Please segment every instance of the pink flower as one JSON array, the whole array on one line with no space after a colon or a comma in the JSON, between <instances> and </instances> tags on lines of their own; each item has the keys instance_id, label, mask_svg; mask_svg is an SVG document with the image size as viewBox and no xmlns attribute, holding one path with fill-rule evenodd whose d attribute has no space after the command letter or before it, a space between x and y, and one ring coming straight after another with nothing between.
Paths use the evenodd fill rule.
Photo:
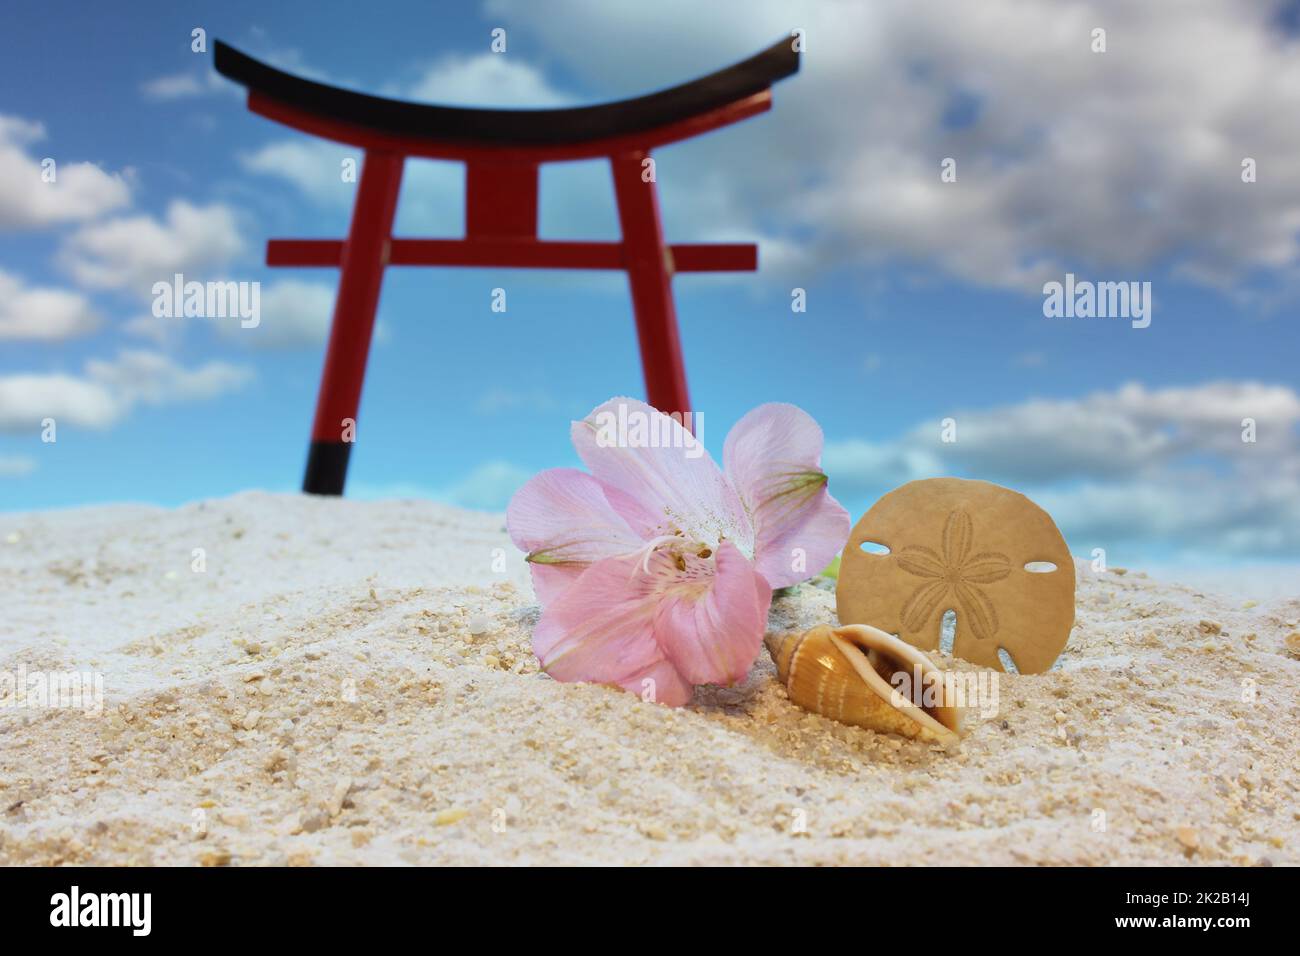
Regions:
<instances>
[{"instance_id":1,"label":"pink flower","mask_svg":"<svg viewBox=\"0 0 1300 956\"><path fill-rule=\"evenodd\" d=\"M591 474L565 467L543 471L523 486L509 504L507 522L512 541L526 553L543 613L533 635L534 651L546 672L557 680L608 683L676 707L690 700L694 684L729 684L744 678L760 650L773 589L803 581L828 564L848 540L849 514L826 492L827 479L819 465L824 436L814 419L789 404L766 404L751 411L729 432L724 449L725 474L681 423L636 400L615 397L570 428L573 444Z\"/></svg>"}]
</instances>

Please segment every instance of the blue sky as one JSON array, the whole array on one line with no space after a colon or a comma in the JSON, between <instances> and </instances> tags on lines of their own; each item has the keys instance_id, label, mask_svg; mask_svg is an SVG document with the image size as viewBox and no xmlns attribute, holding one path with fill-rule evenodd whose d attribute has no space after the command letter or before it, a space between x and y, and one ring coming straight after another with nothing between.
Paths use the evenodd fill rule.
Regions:
<instances>
[{"instance_id":1,"label":"blue sky","mask_svg":"<svg viewBox=\"0 0 1300 956\"><path fill-rule=\"evenodd\" d=\"M338 177L339 159L355 154L248 114L238 89L211 74L211 55L190 52L193 27L289 70L360 89L427 101L530 106L603 101L660 88L733 62L800 27L809 44L801 73L775 87L772 112L658 154L658 179L670 241L753 240L761 244L758 274L678 277L675 288L693 402L717 457L729 425L762 401L794 401L824 425L831 487L855 516L896 483L937 473L989 478L1024 490L1053 511L1077 554L1105 546L1113 564L1293 562L1300 553L1300 407L1295 316L1300 273L1300 129L1300 79L1295 4L1192 2L1178 15L1116 3L856 4L614 4L567 0L545 3L259 4L6 5L0 59L0 511L131 500L172 504L254 488L293 491L300 483L336 272L262 267L267 237L342 237L355 187ZM416 495L496 510L531 472L574 461L566 424L614 394L642 394L630 300L621 274L391 268L386 277L349 481L354 496ZM547 167L542 180L542 235L607 239L618 236L609 177L602 163ZM150 287L178 270L189 278L261 281L263 327L241 332L228 320L149 320ZM1126 319L1044 318L1042 284L1070 273L1096 281L1150 281L1154 304L1150 328L1134 329ZM463 226L458 166L410 163L399 206L398 235L456 236ZM939 442L942 418L957 420L958 442ZM43 158L57 160L58 182L39 181ZM507 52L488 49L494 27L507 29ZM507 290L507 313L490 310L492 288ZM58 421L58 441L41 442L43 417ZM943 158L956 158L957 182L940 182ZM1243 417L1257 420L1257 442L1241 442ZM807 290L807 312L790 311L794 287ZM1242 183L1244 157L1256 161L1257 181ZM1092 51L1094 28L1106 29L1106 52Z\"/></svg>"}]
</instances>

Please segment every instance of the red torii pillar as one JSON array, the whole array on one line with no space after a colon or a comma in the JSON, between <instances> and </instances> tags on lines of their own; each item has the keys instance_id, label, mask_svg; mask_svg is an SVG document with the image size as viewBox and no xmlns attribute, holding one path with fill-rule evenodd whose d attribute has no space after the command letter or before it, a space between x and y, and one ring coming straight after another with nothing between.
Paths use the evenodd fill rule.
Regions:
<instances>
[{"instance_id":1,"label":"red torii pillar","mask_svg":"<svg viewBox=\"0 0 1300 956\"><path fill-rule=\"evenodd\" d=\"M785 39L745 61L695 81L635 99L572 109L522 110L466 109L394 101L317 83L271 68L219 41L214 44L216 71L248 88L248 109L279 123L366 151L347 240L269 240L266 261L269 266L339 266L341 275L322 376L303 487L306 493L338 495L343 492L351 447L347 423L355 427L384 268L389 265L620 269L629 276L648 403L666 413L691 410L670 280L677 272L754 271L758 252L753 244L667 244L664 239L654 179L645 174L651 149L725 126L771 108L771 83L797 72L800 58L793 39ZM547 242L536 237L539 164L596 157L610 159L622 235L621 242ZM405 160L411 156L455 160L466 163L465 237L461 239L395 239L392 228Z\"/></svg>"}]
</instances>

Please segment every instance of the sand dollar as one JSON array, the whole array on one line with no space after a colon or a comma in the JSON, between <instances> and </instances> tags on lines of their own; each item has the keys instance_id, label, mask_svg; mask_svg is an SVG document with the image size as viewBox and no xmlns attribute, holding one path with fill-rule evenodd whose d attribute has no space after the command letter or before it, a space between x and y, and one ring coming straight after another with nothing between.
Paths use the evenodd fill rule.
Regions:
<instances>
[{"instance_id":1,"label":"sand dollar","mask_svg":"<svg viewBox=\"0 0 1300 956\"><path fill-rule=\"evenodd\" d=\"M998 649L1005 650L1021 674L1047 671L1065 646L1074 620L1075 571L1072 557L1052 518L1024 495L989 482L951 478L913 481L883 496L857 523L843 552L837 589L837 609L841 624L867 624L895 634L924 651L939 647L943 615L950 609L957 615L953 654L971 662L1002 670Z\"/></svg>"}]
</instances>

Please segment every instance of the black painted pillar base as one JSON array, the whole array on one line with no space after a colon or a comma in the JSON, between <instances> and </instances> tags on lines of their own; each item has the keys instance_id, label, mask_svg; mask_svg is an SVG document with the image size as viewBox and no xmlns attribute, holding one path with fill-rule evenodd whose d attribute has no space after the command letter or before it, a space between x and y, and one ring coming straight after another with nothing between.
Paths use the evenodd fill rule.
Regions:
<instances>
[{"instance_id":1,"label":"black painted pillar base","mask_svg":"<svg viewBox=\"0 0 1300 956\"><path fill-rule=\"evenodd\" d=\"M339 496L343 495L352 442L328 441L313 440L310 445L302 491L308 494Z\"/></svg>"}]
</instances>

